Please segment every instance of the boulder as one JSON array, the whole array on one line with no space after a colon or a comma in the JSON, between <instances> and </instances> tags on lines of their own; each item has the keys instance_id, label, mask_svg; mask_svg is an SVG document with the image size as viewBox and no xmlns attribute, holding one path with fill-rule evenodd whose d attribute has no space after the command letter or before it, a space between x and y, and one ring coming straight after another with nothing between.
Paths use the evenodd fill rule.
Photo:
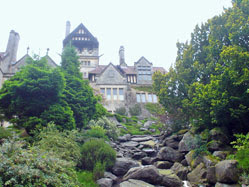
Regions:
<instances>
[{"instance_id":1,"label":"boulder","mask_svg":"<svg viewBox=\"0 0 249 187\"><path fill-rule=\"evenodd\" d=\"M215 184L217 182L216 177L215 170L215 166L210 166L212 167L208 167L207 170L207 175L206 179L207 177L207 182L211 184Z\"/></svg>"},{"instance_id":2,"label":"boulder","mask_svg":"<svg viewBox=\"0 0 249 187\"><path fill-rule=\"evenodd\" d=\"M202 161L205 165L206 169L207 168L211 166L215 166L218 162L219 161L215 158L209 155L206 155L202 157Z\"/></svg>"},{"instance_id":3,"label":"boulder","mask_svg":"<svg viewBox=\"0 0 249 187\"><path fill-rule=\"evenodd\" d=\"M225 134L223 130L219 128L213 128L213 129L209 131L209 137L210 135L209 139L211 140L215 140L223 143L223 145L227 144L229 143L229 139L228 138Z\"/></svg>"},{"instance_id":4,"label":"boulder","mask_svg":"<svg viewBox=\"0 0 249 187\"><path fill-rule=\"evenodd\" d=\"M154 148L156 144L155 141L151 140L143 142L141 142L139 143L145 147Z\"/></svg>"},{"instance_id":5,"label":"boulder","mask_svg":"<svg viewBox=\"0 0 249 187\"><path fill-rule=\"evenodd\" d=\"M118 137L118 141L120 142L124 142L132 140L131 139L131 135L129 134L125 134L125 135Z\"/></svg>"},{"instance_id":6,"label":"boulder","mask_svg":"<svg viewBox=\"0 0 249 187\"><path fill-rule=\"evenodd\" d=\"M172 165L171 170L182 180L187 180L187 175L189 171L187 167L184 167L181 163L175 162L173 166Z\"/></svg>"},{"instance_id":7,"label":"boulder","mask_svg":"<svg viewBox=\"0 0 249 187\"><path fill-rule=\"evenodd\" d=\"M178 151L177 151L170 147L164 147L159 151L158 155L158 158L161 160L173 162L181 162L183 159L184 158L183 154Z\"/></svg>"},{"instance_id":8,"label":"boulder","mask_svg":"<svg viewBox=\"0 0 249 187\"><path fill-rule=\"evenodd\" d=\"M154 187L154 185L152 185L143 181L140 180L130 179L127 181L125 181L119 184L121 185L118 186L123 187Z\"/></svg>"},{"instance_id":9,"label":"boulder","mask_svg":"<svg viewBox=\"0 0 249 187\"><path fill-rule=\"evenodd\" d=\"M166 146L176 149L178 149L178 146L181 139L178 135L173 135L169 137L164 140L163 145Z\"/></svg>"},{"instance_id":10,"label":"boulder","mask_svg":"<svg viewBox=\"0 0 249 187\"><path fill-rule=\"evenodd\" d=\"M224 142L217 140L213 140L209 142L208 143L207 145L208 151L212 152L217 151L223 148L224 146Z\"/></svg>"},{"instance_id":11,"label":"boulder","mask_svg":"<svg viewBox=\"0 0 249 187\"><path fill-rule=\"evenodd\" d=\"M217 182L215 185L215 187L240 187L240 185L238 184L226 184Z\"/></svg>"},{"instance_id":12,"label":"boulder","mask_svg":"<svg viewBox=\"0 0 249 187\"><path fill-rule=\"evenodd\" d=\"M148 129L154 122L152 121L148 121L144 123L143 127Z\"/></svg>"},{"instance_id":13,"label":"boulder","mask_svg":"<svg viewBox=\"0 0 249 187\"><path fill-rule=\"evenodd\" d=\"M131 141L139 142L143 142L147 141L152 140L152 137L150 136L139 136L131 138Z\"/></svg>"},{"instance_id":14,"label":"boulder","mask_svg":"<svg viewBox=\"0 0 249 187\"><path fill-rule=\"evenodd\" d=\"M144 152L137 152L133 154L132 159L139 160L147 156L148 155Z\"/></svg>"},{"instance_id":15,"label":"boulder","mask_svg":"<svg viewBox=\"0 0 249 187\"><path fill-rule=\"evenodd\" d=\"M198 157L194 158L194 151L193 150L191 151L187 154L186 153L185 158L189 166L191 166L191 168L194 168L199 165L202 161L202 157L200 156L196 156Z\"/></svg>"},{"instance_id":16,"label":"boulder","mask_svg":"<svg viewBox=\"0 0 249 187\"><path fill-rule=\"evenodd\" d=\"M117 176L114 175L110 172L104 172L104 178L109 178L113 180L113 181L117 181L118 177L117 179Z\"/></svg>"},{"instance_id":17,"label":"boulder","mask_svg":"<svg viewBox=\"0 0 249 187\"><path fill-rule=\"evenodd\" d=\"M150 165L146 166L143 166L131 168L125 175L123 178L125 180L134 179L141 180L147 182L151 184L160 184L162 180L162 178L159 173L158 169L154 166Z\"/></svg>"},{"instance_id":18,"label":"boulder","mask_svg":"<svg viewBox=\"0 0 249 187\"><path fill-rule=\"evenodd\" d=\"M162 185L168 187L182 187L183 183L174 173L172 170L169 170L159 169L159 172L162 177L162 180L160 185Z\"/></svg>"},{"instance_id":19,"label":"boulder","mask_svg":"<svg viewBox=\"0 0 249 187\"><path fill-rule=\"evenodd\" d=\"M124 147L135 147L139 145L139 143L134 141L127 141L129 142L122 143L121 146Z\"/></svg>"},{"instance_id":20,"label":"boulder","mask_svg":"<svg viewBox=\"0 0 249 187\"><path fill-rule=\"evenodd\" d=\"M173 163L168 161L158 161L154 163L154 166L160 169L170 169L173 165Z\"/></svg>"},{"instance_id":21,"label":"boulder","mask_svg":"<svg viewBox=\"0 0 249 187\"><path fill-rule=\"evenodd\" d=\"M213 154L213 156L220 158L222 160L224 160L228 154L226 151L214 151Z\"/></svg>"},{"instance_id":22,"label":"boulder","mask_svg":"<svg viewBox=\"0 0 249 187\"><path fill-rule=\"evenodd\" d=\"M138 163L130 159L126 158L117 158L115 163L112 169L112 173L118 176L124 175L130 168L134 167L138 167L139 165Z\"/></svg>"},{"instance_id":23,"label":"boulder","mask_svg":"<svg viewBox=\"0 0 249 187\"><path fill-rule=\"evenodd\" d=\"M236 184L238 182L239 178L239 171L237 167L238 162L235 160L226 160L219 162L216 166L215 170L217 181L221 183L230 184Z\"/></svg>"},{"instance_id":24,"label":"boulder","mask_svg":"<svg viewBox=\"0 0 249 187\"><path fill-rule=\"evenodd\" d=\"M194 170L187 175L188 180L191 182L196 183L203 183L204 179L205 180L207 173L207 171L203 163L200 163Z\"/></svg>"},{"instance_id":25,"label":"boulder","mask_svg":"<svg viewBox=\"0 0 249 187\"><path fill-rule=\"evenodd\" d=\"M188 152L193 149L195 148L195 144L193 143L194 137L190 132L186 132L188 133L185 133L182 139L179 143L178 150L181 152Z\"/></svg>"},{"instance_id":26,"label":"boulder","mask_svg":"<svg viewBox=\"0 0 249 187\"><path fill-rule=\"evenodd\" d=\"M151 165L151 158L149 157L145 157L144 159L143 157L141 161L142 165Z\"/></svg>"},{"instance_id":27,"label":"boulder","mask_svg":"<svg viewBox=\"0 0 249 187\"><path fill-rule=\"evenodd\" d=\"M113 182L112 179L108 178L102 178L96 181L99 186L100 187L112 187Z\"/></svg>"},{"instance_id":28,"label":"boulder","mask_svg":"<svg viewBox=\"0 0 249 187\"><path fill-rule=\"evenodd\" d=\"M145 153L147 154L145 155L152 156L156 155L156 151L153 149L149 148L145 148L141 150Z\"/></svg>"}]
</instances>

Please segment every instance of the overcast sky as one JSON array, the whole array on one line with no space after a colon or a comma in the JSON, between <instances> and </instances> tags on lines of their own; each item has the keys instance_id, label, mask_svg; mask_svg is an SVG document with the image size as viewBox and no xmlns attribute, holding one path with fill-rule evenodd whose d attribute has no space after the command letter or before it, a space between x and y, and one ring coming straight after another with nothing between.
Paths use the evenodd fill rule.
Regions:
<instances>
[{"instance_id":1,"label":"overcast sky","mask_svg":"<svg viewBox=\"0 0 249 187\"><path fill-rule=\"evenodd\" d=\"M137 0L72 0L68 1L56 0L0 0L1 4L0 17L1 21L0 26L0 51L2 52L6 50L9 33L12 29L19 33L20 37L18 55L18 59L26 54L26 49L29 45L30 49L29 54L38 54L42 56L46 54L46 49L50 48L49 54L59 65L62 48L62 41L65 36L65 26L68 19L71 23L71 32L82 22L94 36L98 38L100 48L99 53L104 54L100 59L100 64L107 64L111 62L118 65L118 50L122 44L125 48L125 57L127 65L133 65L142 55L156 66L162 66L168 69L175 61L177 51L176 46L177 41L184 42L190 39L190 35L196 24L200 24L205 22L214 16L221 14L224 8L232 7L231 0Z\"/></svg>"}]
</instances>

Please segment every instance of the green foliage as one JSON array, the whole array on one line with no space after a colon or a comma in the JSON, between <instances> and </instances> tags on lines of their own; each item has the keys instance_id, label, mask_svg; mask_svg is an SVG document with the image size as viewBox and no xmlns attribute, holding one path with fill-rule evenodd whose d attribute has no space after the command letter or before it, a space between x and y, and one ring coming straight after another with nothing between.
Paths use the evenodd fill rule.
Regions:
<instances>
[{"instance_id":1,"label":"green foliage","mask_svg":"<svg viewBox=\"0 0 249 187\"><path fill-rule=\"evenodd\" d=\"M41 129L35 138L39 140L34 144L40 149L40 150L45 152L47 151L51 151L59 158L68 161L73 161L76 165L79 161L81 155L79 146L76 142L75 140L78 132L76 130L70 131L66 131L66 130L62 132L59 131L54 124L48 124L48 126Z\"/></svg>"},{"instance_id":2,"label":"green foliage","mask_svg":"<svg viewBox=\"0 0 249 187\"><path fill-rule=\"evenodd\" d=\"M96 121L92 120L89 123L89 125L91 128L95 126L102 127L104 129L106 133L105 133L108 137L110 139L116 140L119 135L119 130L114 122L111 121L106 117L105 116Z\"/></svg>"},{"instance_id":3,"label":"green foliage","mask_svg":"<svg viewBox=\"0 0 249 187\"><path fill-rule=\"evenodd\" d=\"M94 171L93 170L95 166L98 162L104 165L105 165L106 168L104 169L110 169L113 165L115 162L116 157L116 153L110 146L103 141L105 140L97 139L90 139L92 140L88 140L87 142L83 144L81 152L82 153L81 164L80 168L85 169L90 171Z\"/></svg>"},{"instance_id":4,"label":"green foliage","mask_svg":"<svg viewBox=\"0 0 249 187\"><path fill-rule=\"evenodd\" d=\"M173 125L186 127L190 124L201 131L205 129L210 129L216 127L227 128L230 135L235 133L248 132L249 128L248 124L249 118L249 96L248 92L249 74L248 21L248 14L249 4L247 0L241 0L239 1L234 1L232 8L226 9L222 15L216 16L204 24L196 26L191 36L191 41L188 43L177 43L178 52L176 62L165 75L156 72L153 76L153 87L156 93L159 97L159 100L169 114L169 122Z\"/></svg>"},{"instance_id":5,"label":"green foliage","mask_svg":"<svg viewBox=\"0 0 249 187\"><path fill-rule=\"evenodd\" d=\"M101 162L97 162L95 166L94 165L93 174L93 178L95 181L99 179L104 177L105 167L105 162L103 165Z\"/></svg>"},{"instance_id":6,"label":"green foliage","mask_svg":"<svg viewBox=\"0 0 249 187\"><path fill-rule=\"evenodd\" d=\"M133 89L140 91L146 92L153 93L153 87L149 86L132 86Z\"/></svg>"},{"instance_id":7,"label":"green foliage","mask_svg":"<svg viewBox=\"0 0 249 187\"><path fill-rule=\"evenodd\" d=\"M2 139L5 139L11 136L11 134L10 130L7 129L3 127L0 127L0 143Z\"/></svg>"},{"instance_id":8,"label":"green foliage","mask_svg":"<svg viewBox=\"0 0 249 187\"><path fill-rule=\"evenodd\" d=\"M95 182L93 178L93 176L92 172L86 171L79 171L81 172L77 172L77 176L78 180L82 187L98 187L98 186Z\"/></svg>"},{"instance_id":9,"label":"green foliage","mask_svg":"<svg viewBox=\"0 0 249 187\"><path fill-rule=\"evenodd\" d=\"M161 105L157 103L147 103L146 102L145 107L151 114L158 116L156 115L164 115L165 113L165 112Z\"/></svg>"},{"instance_id":10,"label":"green foliage","mask_svg":"<svg viewBox=\"0 0 249 187\"><path fill-rule=\"evenodd\" d=\"M121 108L117 108L115 111L115 113L121 115L126 116L127 115L126 108L124 107L119 107Z\"/></svg>"},{"instance_id":11,"label":"green foliage","mask_svg":"<svg viewBox=\"0 0 249 187\"><path fill-rule=\"evenodd\" d=\"M129 112L131 116L138 116L142 113L142 109L140 104L135 104L134 106L130 107L129 108Z\"/></svg>"},{"instance_id":12,"label":"green foliage","mask_svg":"<svg viewBox=\"0 0 249 187\"><path fill-rule=\"evenodd\" d=\"M95 126L91 126L91 128L85 132L85 136L88 138L99 138L103 139L108 140L108 137L106 135L106 130L103 129L103 127L96 125Z\"/></svg>"},{"instance_id":13,"label":"green foliage","mask_svg":"<svg viewBox=\"0 0 249 187\"><path fill-rule=\"evenodd\" d=\"M115 117L118 122L124 122L125 117L120 115L121 114L115 114Z\"/></svg>"},{"instance_id":14,"label":"green foliage","mask_svg":"<svg viewBox=\"0 0 249 187\"><path fill-rule=\"evenodd\" d=\"M238 161L239 165L238 166L247 174L249 174L249 156L248 158L249 152L249 133L245 134L247 135L241 134L235 134L236 139L237 137L236 141L230 142L237 151L235 155L234 154L234 158Z\"/></svg>"},{"instance_id":15,"label":"green foliage","mask_svg":"<svg viewBox=\"0 0 249 187\"><path fill-rule=\"evenodd\" d=\"M51 151L45 151L36 146L25 149L23 148L27 146L24 141L18 141L15 136L14 138L4 142L0 149L0 157L1 161L0 166L0 174L3 185L7 187L14 186L26 187L27 186L48 186L55 187L60 186L64 187L71 186L79 187L76 175L76 173L73 168L73 163L69 161L63 160L59 158Z\"/></svg>"}]
</instances>

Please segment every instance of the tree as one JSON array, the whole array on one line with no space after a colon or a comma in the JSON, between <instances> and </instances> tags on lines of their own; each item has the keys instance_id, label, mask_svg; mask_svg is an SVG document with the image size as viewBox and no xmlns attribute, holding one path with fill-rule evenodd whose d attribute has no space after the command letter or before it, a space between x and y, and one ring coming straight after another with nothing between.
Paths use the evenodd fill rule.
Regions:
<instances>
[{"instance_id":1,"label":"tree","mask_svg":"<svg viewBox=\"0 0 249 187\"><path fill-rule=\"evenodd\" d=\"M169 114L182 117L187 123L191 124L201 130L206 128L221 127L226 128L231 134L237 132L247 132L249 128L247 123L249 114L248 74L249 64L249 36L248 14L249 6L248 0L233 0L233 8L225 9L222 15L216 16L206 23L196 27L191 35L191 39L190 43L177 43L178 50L175 64L166 75L156 74L153 76L154 82L154 88L159 98L160 102L165 108Z\"/></svg>"},{"instance_id":2,"label":"tree","mask_svg":"<svg viewBox=\"0 0 249 187\"><path fill-rule=\"evenodd\" d=\"M62 59L61 68L64 73L66 80L66 86L64 92L63 92L65 96L65 100L69 105L73 112L73 114L76 124L77 128L81 128L85 126L94 116L96 112L97 97L94 96L92 88L89 85L88 81L82 79L82 75L80 72L79 67L79 63L77 55L75 50L73 47L67 46L64 50L62 55Z\"/></svg>"},{"instance_id":3,"label":"tree","mask_svg":"<svg viewBox=\"0 0 249 187\"><path fill-rule=\"evenodd\" d=\"M4 83L2 88L0 91L0 113L4 115L4 119L10 122L19 127L24 127L29 132L34 129L38 126L45 126L48 122L53 121L57 124L62 126L62 128L71 129L75 127L75 123L72 114L73 114L67 103L63 101L63 93L65 86L65 80L63 75L61 71L57 68L53 68L49 67L47 63L45 58L38 60L34 60L30 58L27 61L27 65L24 67L11 78Z\"/></svg>"}]
</instances>

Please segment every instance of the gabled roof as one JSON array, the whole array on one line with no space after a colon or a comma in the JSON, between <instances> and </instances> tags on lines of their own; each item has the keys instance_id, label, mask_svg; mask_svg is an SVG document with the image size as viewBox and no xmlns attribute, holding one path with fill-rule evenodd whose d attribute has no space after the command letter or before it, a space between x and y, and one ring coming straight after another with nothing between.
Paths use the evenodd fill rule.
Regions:
<instances>
[{"instance_id":1,"label":"gabled roof","mask_svg":"<svg viewBox=\"0 0 249 187\"><path fill-rule=\"evenodd\" d=\"M77 48L81 49L85 47L94 48L98 48L99 44L97 40L88 30L82 23L71 32L63 41L63 47L64 47L71 42L71 44ZM82 38L87 38L90 40L73 40L73 37ZM79 33L78 31L80 30L84 30L84 33Z\"/></svg>"},{"instance_id":2,"label":"gabled roof","mask_svg":"<svg viewBox=\"0 0 249 187\"><path fill-rule=\"evenodd\" d=\"M88 73L92 74L99 74L105 69L107 65L100 65L98 66L93 70Z\"/></svg>"},{"instance_id":3,"label":"gabled roof","mask_svg":"<svg viewBox=\"0 0 249 187\"><path fill-rule=\"evenodd\" d=\"M110 62L101 72L99 75L101 76L103 73L104 72L106 72L104 71L110 67L108 66L113 66L118 73L119 71L119 74L123 77L124 77L123 73L114 65Z\"/></svg>"},{"instance_id":4,"label":"gabled roof","mask_svg":"<svg viewBox=\"0 0 249 187\"><path fill-rule=\"evenodd\" d=\"M123 74L137 74L136 70L135 70L134 66L127 66L125 67L121 66L117 66Z\"/></svg>"},{"instance_id":5,"label":"gabled roof","mask_svg":"<svg viewBox=\"0 0 249 187\"><path fill-rule=\"evenodd\" d=\"M145 61L151 65L153 64L147 60L143 55L137 62L134 63L137 64L144 60Z\"/></svg>"},{"instance_id":6,"label":"gabled roof","mask_svg":"<svg viewBox=\"0 0 249 187\"><path fill-rule=\"evenodd\" d=\"M57 67L58 66L54 61L49 55L47 55L43 57L46 58L48 62L48 64L54 67Z\"/></svg>"},{"instance_id":7,"label":"gabled roof","mask_svg":"<svg viewBox=\"0 0 249 187\"><path fill-rule=\"evenodd\" d=\"M31 58L32 57L28 54L25 55L17 61L12 63L13 66L14 64L14 66L20 63L25 62L27 58Z\"/></svg>"}]
</instances>

